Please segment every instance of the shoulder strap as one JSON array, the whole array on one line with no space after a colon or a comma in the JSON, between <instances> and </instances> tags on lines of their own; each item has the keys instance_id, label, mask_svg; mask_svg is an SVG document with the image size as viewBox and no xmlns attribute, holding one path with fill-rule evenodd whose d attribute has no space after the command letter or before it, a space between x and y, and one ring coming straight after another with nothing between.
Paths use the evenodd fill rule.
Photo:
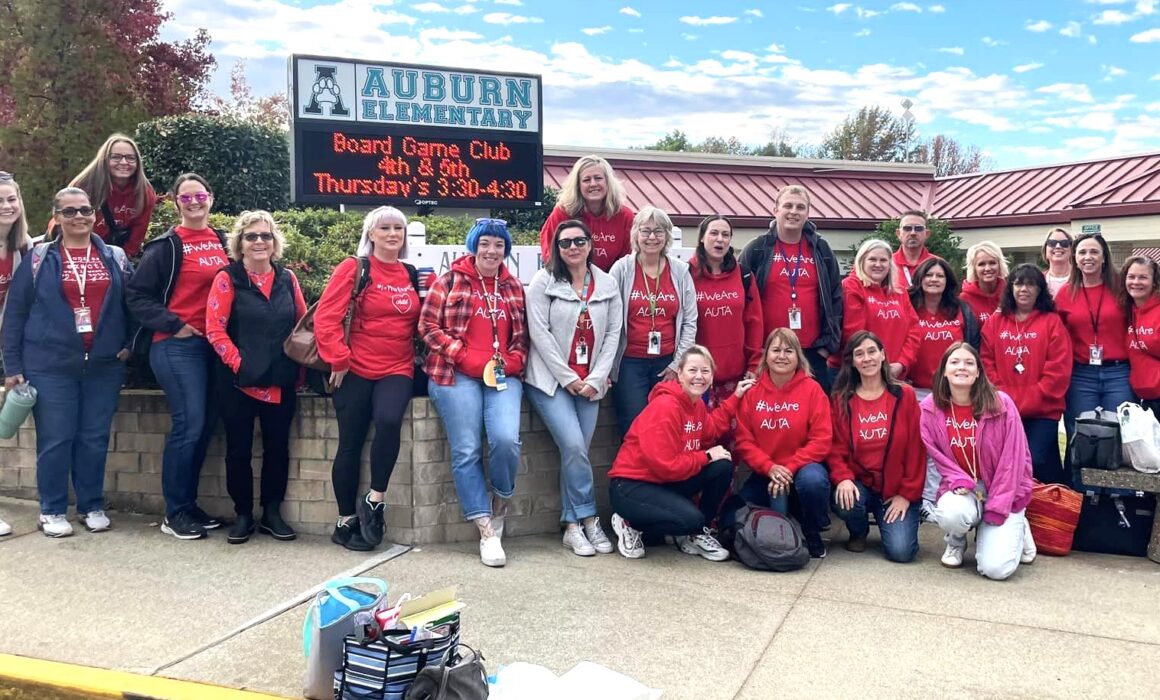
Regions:
<instances>
[{"instance_id":1,"label":"shoulder strap","mask_svg":"<svg viewBox=\"0 0 1160 700\"><path fill-rule=\"evenodd\" d=\"M358 263L358 270L356 274L356 282L352 290L352 301L364 291L370 280L370 262L369 257L363 256L353 256Z\"/></svg>"},{"instance_id":2,"label":"shoulder strap","mask_svg":"<svg viewBox=\"0 0 1160 700\"><path fill-rule=\"evenodd\" d=\"M47 242L43 242L34 246L30 253L30 260L33 283L35 284L41 264L48 248L52 244Z\"/></svg>"},{"instance_id":3,"label":"shoulder strap","mask_svg":"<svg viewBox=\"0 0 1160 700\"><path fill-rule=\"evenodd\" d=\"M741 275L741 279L746 298L748 299L750 291L752 279L752 273L744 270L742 270Z\"/></svg>"},{"instance_id":4,"label":"shoulder strap","mask_svg":"<svg viewBox=\"0 0 1160 700\"><path fill-rule=\"evenodd\" d=\"M417 295L422 296L420 286L418 271L416 267L408 263L404 262L403 264L408 274L411 284Z\"/></svg>"},{"instance_id":5,"label":"shoulder strap","mask_svg":"<svg viewBox=\"0 0 1160 700\"><path fill-rule=\"evenodd\" d=\"M100 210L110 234L110 236L115 229L115 220L112 215L110 210L109 210L107 202L101 204Z\"/></svg>"}]
</instances>

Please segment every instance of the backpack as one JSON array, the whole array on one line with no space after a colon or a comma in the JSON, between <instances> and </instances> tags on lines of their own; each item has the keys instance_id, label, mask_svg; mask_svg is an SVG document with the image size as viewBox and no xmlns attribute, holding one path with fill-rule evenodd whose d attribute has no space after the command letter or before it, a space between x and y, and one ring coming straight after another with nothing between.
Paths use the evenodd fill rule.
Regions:
<instances>
[{"instance_id":1,"label":"backpack","mask_svg":"<svg viewBox=\"0 0 1160 700\"><path fill-rule=\"evenodd\" d=\"M34 286L37 279L41 265L48 249L54 242L42 242L35 244L29 253L32 278ZM109 245L108 248L115 263L120 267L123 272L131 270L131 266L125 253L122 248L114 245Z\"/></svg>"},{"instance_id":2,"label":"backpack","mask_svg":"<svg viewBox=\"0 0 1160 700\"><path fill-rule=\"evenodd\" d=\"M738 508L734 517L732 528L728 528L725 534L732 533L731 542L735 558L747 567L756 570L786 572L804 568L810 559L800 525L793 518L772 510L747 504Z\"/></svg>"},{"instance_id":3,"label":"backpack","mask_svg":"<svg viewBox=\"0 0 1160 700\"><path fill-rule=\"evenodd\" d=\"M1122 466L1122 454L1119 422L1116 414L1110 411L1097 410L1081 412L1075 422L1075 431L1071 441L1071 461L1074 470L1095 469L1116 470Z\"/></svg>"}]
</instances>

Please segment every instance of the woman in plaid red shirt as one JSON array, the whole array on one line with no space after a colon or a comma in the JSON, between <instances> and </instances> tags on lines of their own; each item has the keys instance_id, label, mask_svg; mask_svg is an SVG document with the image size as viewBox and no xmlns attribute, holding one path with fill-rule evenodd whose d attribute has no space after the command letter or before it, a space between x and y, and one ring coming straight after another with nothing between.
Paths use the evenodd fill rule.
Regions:
<instances>
[{"instance_id":1,"label":"woman in plaid red shirt","mask_svg":"<svg viewBox=\"0 0 1160 700\"><path fill-rule=\"evenodd\" d=\"M508 500L513 496L520 455L519 427L522 392L521 378L526 364L529 340L526 326L525 301L522 283L502 264L512 245L504 220L479 218L467 235L466 246L472 254L460 258L431 286L419 318L419 333L430 349L425 368L429 378L429 395L443 421L451 450L452 471L464 518L475 522L479 530L481 560L487 566L503 566L507 559L501 543ZM485 475L482 460L481 427L488 431L489 467Z\"/></svg>"}]
</instances>

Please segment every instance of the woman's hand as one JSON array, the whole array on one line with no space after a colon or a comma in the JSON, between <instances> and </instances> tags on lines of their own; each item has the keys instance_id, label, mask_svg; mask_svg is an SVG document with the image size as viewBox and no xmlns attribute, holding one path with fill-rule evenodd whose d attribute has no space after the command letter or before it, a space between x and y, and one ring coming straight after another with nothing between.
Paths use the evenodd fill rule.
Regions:
<instances>
[{"instance_id":1,"label":"woman's hand","mask_svg":"<svg viewBox=\"0 0 1160 700\"><path fill-rule=\"evenodd\" d=\"M737 385L734 394L737 398L741 398L755 384L755 380L751 378L743 378Z\"/></svg>"},{"instance_id":2,"label":"woman's hand","mask_svg":"<svg viewBox=\"0 0 1160 700\"><path fill-rule=\"evenodd\" d=\"M583 380L578 379L569 383L565 388L568 392L574 396L579 396L586 385L584 384Z\"/></svg>"},{"instance_id":3,"label":"woman's hand","mask_svg":"<svg viewBox=\"0 0 1160 700\"><path fill-rule=\"evenodd\" d=\"M594 399L597 395L597 390L589 384L584 383L582 388L579 390L578 395L589 400Z\"/></svg>"},{"instance_id":4,"label":"woman's hand","mask_svg":"<svg viewBox=\"0 0 1160 700\"><path fill-rule=\"evenodd\" d=\"M174 334L174 337L179 338L186 338L192 336L203 337L204 334L188 324L185 324L179 331Z\"/></svg>"},{"instance_id":5,"label":"woman's hand","mask_svg":"<svg viewBox=\"0 0 1160 700\"><path fill-rule=\"evenodd\" d=\"M852 510L857 502L858 496L858 491L853 481L849 479L845 479L837 485L835 495L835 501L840 508L847 511Z\"/></svg>"},{"instance_id":6,"label":"woman's hand","mask_svg":"<svg viewBox=\"0 0 1160 700\"><path fill-rule=\"evenodd\" d=\"M24 376L21 374L17 374L5 378L4 383L4 387L6 391L12 389L16 386L25 382Z\"/></svg>"},{"instance_id":7,"label":"woman's hand","mask_svg":"<svg viewBox=\"0 0 1160 700\"><path fill-rule=\"evenodd\" d=\"M755 371L748 371L744 374L743 379L748 379L756 380L757 378Z\"/></svg>"},{"instance_id":8,"label":"woman's hand","mask_svg":"<svg viewBox=\"0 0 1160 700\"><path fill-rule=\"evenodd\" d=\"M129 349L126 348L119 351L116 356L117 359L122 362L126 362L129 358L131 353Z\"/></svg>"},{"instance_id":9,"label":"woman's hand","mask_svg":"<svg viewBox=\"0 0 1160 700\"><path fill-rule=\"evenodd\" d=\"M339 388L349 370L342 370L340 371L332 371L329 378L329 383L335 390Z\"/></svg>"},{"instance_id":10,"label":"woman's hand","mask_svg":"<svg viewBox=\"0 0 1160 700\"><path fill-rule=\"evenodd\" d=\"M676 380L677 376L676 371L670 368L667 368L657 375L657 376L662 378L661 381L671 381Z\"/></svg>"},{"instance_id":11,"label":"woman's hand","mask_svg":"<svg viewBox=\"0 0 1160 700\"><path fill-rule=\"evenodd\" d=\"M889 363L889 370L890 374L893 378L898 379L902 376L904 372L904 368L901 363Z\"/></svg>"},{"instance_id":12,"label":"woman's hand","mask_svg":"<svg viewBox=\"0 0 1160 700\"><path fill-rule=\"evenodd\" d=\"M891 524L904 518L910 506L910 501L901 495L896 495L888 500L884 519L887 524Z\"/></svg>"},{"instance_id":13,"label":"woman's hand","mask_svg":"<svg viewBox=\"0 0 1160 700\"><path fill-rule=\"evenodd\" d=\"M720 445L715 445L707 450L710 461L727 460L731 460L731 454L727 449Z\"/></svg>"},{"instance_id":14,"label":"woman's hand","mask_svg":"<svg viewBox=\"0 0 1160 700\"><path fill-rule=\"evenodd\" d=\"M788 493L789 490L793 483L793 474L785 465L776 464L771 467L769 474L770 478L769 491L770 495L775 498Z\"/></svg>"}]
</instances>

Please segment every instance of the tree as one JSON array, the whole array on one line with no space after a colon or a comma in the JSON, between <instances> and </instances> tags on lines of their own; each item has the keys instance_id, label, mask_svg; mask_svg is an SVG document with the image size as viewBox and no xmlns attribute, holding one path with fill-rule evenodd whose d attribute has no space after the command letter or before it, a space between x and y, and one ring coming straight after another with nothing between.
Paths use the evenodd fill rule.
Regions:
<instances>
[{"instance_id":1,"label":"tree","mask_svg":"<svg viewBox=\"0 0 1160 700\"><path fill-rule=\"evenodd\" d=\"M988 168L990 163L977 146L961 144L949 136L938 134L928 141L920 145L916 153L918 162L926 163L935 166L937 178L979 172Z\"/></svg>"},{"instance_id":2,"label":"tree","mask_svg":"<svg viewBox=\"0 0 1160 700\"><path fill-rule=\"evenodd\" d=\"M159 11L159 0L2 0L0 7L0 163L19 177L27 207L35 220L50 197L82 168L109 133L130 130L154 111L171 112L188 110L203 88L214 59L204 52L209 37L202 32L192 41L170 44L158 40L159 27L170 16Z\"/></svg>"},{"instance_id":3,"label":"tree","mask_svg":"<svg viewBox=\"0 0 1160 700\"><path fill-rule=\"evenodd\" d=\"M819 149L819 156L824 158L878 162L913 162L915 150L919 144L913 122L897 117L884 106L861 107L855 114L849 116L823 139Z\"/></svg>"},{"instance_id":4,"label":"tree","mask_svg":"<svg viewBox=\"0 0 1160 700\"><path fill-rule=\"evenodd\" d=\"M959 276L960 283L965 278L961 275L965 262L965 252L961 247L962 240L953 230L950 223L945 220L934 218L928 218L926 223L930 233L925 247L931 252L949 262ZM851 249L855 251L868 238L875 238L887 241L893 250L897 250L902 243L895 235L901 219L896 218L879 222L873 234L867 236Z\"/></svg>"},{"instance_id":5,"label":"tree","mask_svg":"<svg viewBox=\"0 0 1160 700\"><path fill-rule=\"evenodd\" d=\"M289 100L286 93L278 93L260 98L255 98L251 87L246 77L244 60L238 60L230 70L230 97L229 101L217 95L210 100L210 111L230 118L270 127L288 129L290 112Z\"/></svg>"},{"instance_id":6,"label":"tree","mask_svg":"<svg viewBox=\"0 0 1160 700\"><path fill-rule=\"evenodd\" d=\"M694 150L699 152L736 155L752 155L752 149L734 136L727 139L719 136L711 136L702 141Z\"/></svg>"},{"instance_id":7,"label":"tree","mask_svg":"<svg viewBox=\"0 0 1160 700\"><path fill-rule=\"evenodd\" d=\"M672 151L691 151L695 150L694 146L685 133L675 128L672 132L666 135L652 145L643 147L649 150Z\"/></svg>"}]
</instances>

